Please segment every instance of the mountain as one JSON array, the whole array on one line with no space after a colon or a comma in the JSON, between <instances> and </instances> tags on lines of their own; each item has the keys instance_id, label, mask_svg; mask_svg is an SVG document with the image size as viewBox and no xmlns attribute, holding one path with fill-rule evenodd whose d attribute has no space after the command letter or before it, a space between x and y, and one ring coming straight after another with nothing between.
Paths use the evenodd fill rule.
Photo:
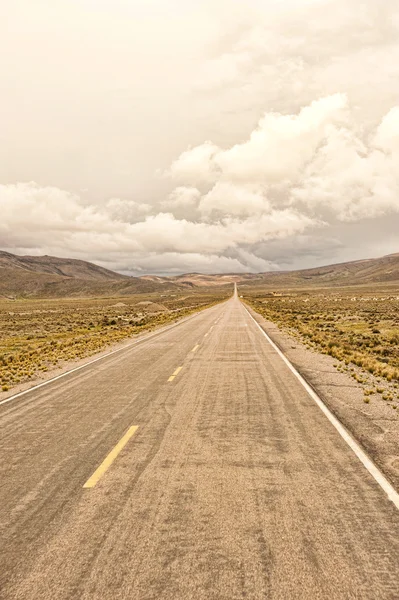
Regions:
<instances>
[{"instance_id":1,"label":"mountain","mask_svg":"<svg viewBox=\"0 0 399 600\"><path fill-rule=\"evenodd\" d=\"M18 256L0 250L0 268L5 269L9 269L16 272L43 273L79 279L96 281L129 279L129 278L89 262L73 259L68 259L49 256Z\"/></svg>"},{"instance_id":2,"label":"mountain","mask_svg":"<svg viewBox=\"0 0 399 600\"><path fill-rule=\"evenodd\" d=\"M254 280L260 284L281 287L328 287L351 286L383 284L395 284L399 285L399 253L373 259L368 259L336 264L315 268L295 271L263 273ZM251 285L254 281L249 281Z\"/></svg>"},{"instance_id":3,"label":"mountain","mask_svg":"<svg viewBox=\"0 0 399 600\"><path fill-rule=\"evenodd\" d=\"M115 295L127 295L157 291L161 287L159 283L122 275L86 261L45 256L17 256L8 252L0 251L0 296L7 297L60 297L77 296L81 297ZM175 289L173 282L168 282L167 287Z\"/></svg>"}]
</instances>

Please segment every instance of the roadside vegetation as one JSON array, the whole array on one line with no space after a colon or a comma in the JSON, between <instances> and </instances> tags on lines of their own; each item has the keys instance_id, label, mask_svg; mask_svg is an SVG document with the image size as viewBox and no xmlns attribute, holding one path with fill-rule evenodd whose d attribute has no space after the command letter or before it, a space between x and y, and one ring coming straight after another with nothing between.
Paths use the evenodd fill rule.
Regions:
<instances>
[{"instance_id":1,"label":"roadside vegetation","mask_svg":"<svg viewBox=\"0 0 399 600\"><path fill-rule=\"evenodd\" d=\"M399 406L399 295L358 291L333 290L313 292L298 291L279 293L262 293L258 291L245 295L245 301L255 310L268 320L274 322L304 343L309 348L329 355L336 359L335 367L340 371L349 373L364 389L364 402L368 403L376 397L386 402L396 410Z\"/></svg>"},{"instance_id":2,"label":"roadside vegetation","mask_svg":"<svg viewBox=\"0 0 399 600\"><path fill-rule=\"evenodd\" d=\"M8 391L19 384L38 379L49 370L64 366L67 362L79 360L103 350L109 346L138 334L172 322L213 305L229 296L231 291L214 290L188 294L172 295L151 294L117 298L36 300L0 300L0 394Z\"/></svg>"}]
</instances>

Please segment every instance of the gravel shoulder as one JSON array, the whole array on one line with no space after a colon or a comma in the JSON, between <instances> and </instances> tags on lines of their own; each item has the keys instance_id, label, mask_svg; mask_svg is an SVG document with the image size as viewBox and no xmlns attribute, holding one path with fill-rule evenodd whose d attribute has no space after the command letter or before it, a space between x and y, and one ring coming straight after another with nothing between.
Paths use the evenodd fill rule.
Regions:
<instances>
[{"instance_id":1,"label":"gravel shoulder","mask_svg":"<svg viewBox=\"0 0 399 600\"><path fill-rule=\"evenodd\" d=\"M334 358L308 348L298 339L281 330L275 323L267 320L246 304L246 306L252 315L270 337L280 348L295 367L318 394L328 407L363 447L368 454L381 469L397 490L399 489L399 410L394 410L379 397L372 398L368 404L364 402L364 386L356 382L347 372L339 372L336 367L338 361Z\"/></svg>"}]
</instances>

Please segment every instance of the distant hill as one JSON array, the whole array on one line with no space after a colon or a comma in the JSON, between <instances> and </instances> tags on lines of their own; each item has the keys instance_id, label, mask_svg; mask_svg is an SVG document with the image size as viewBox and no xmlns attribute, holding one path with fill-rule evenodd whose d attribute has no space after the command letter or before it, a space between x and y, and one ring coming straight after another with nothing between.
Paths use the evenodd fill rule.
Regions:
<instances>
[{"instance_id":1,"label":"distant hill","mask_svg":"<svg viewBox=\"0 0 399 600\"><path fill-rule=\"evenodd\" d=\"M8 252L0 251L0 296L7 297L60 297L77 296L82 297L116 295L128 295L140 293L150 293L158 290L161 285L151 281L146 281L139 278L125 276L86 261L45 256L17 256ZM167 288L175 288L173 282L169 282Z\"/></svg>"},{"instance_id":2,"label":"distant hill","mask_svg":"<svg viewBox=\"0 0 399 600\"><path fill-rule=\"evenodd\" d=\"M233 274L223 274L211 275L195 273L187 274L167 277L155 276L152 275L143 276L139 279L160 283L173 282L174 284L188 288L193 287L211 287L223 285L241 281L247 275ZM247 274L250 278L255 277L259 277L259 275Z\"/></svg>"},{"instance_id":3,"label":"distant hill","mask_svg":"<svg viewBox=\"0 0 399 600\"><path fill-rule=\"evenodd\" d=\"M316 286L327 287L351 286L381 284L399 284L399 253L378 258L362 260L336 264L316 268L286 272L274 272L261 274L256 279L260 284L281 287L311 287Z\"/></svg>"},{"instance_id":4,"label":"distant hill","mask_svg":"<svg viewBox=\"0 0 399 600\"><path fill-rule=\"evenodd\" d=\"M149 275L140 277L131 277L119 274L86 261L45 256L38 257L26 256L19 256L6 252L0 251L0 297L60 297L77 296L81 297L142 294L154 292L175 292L228 285L237 282L240 287L263 287L275 289L353 286L366 285L399 285L399 253L380 258L355 261L302 270L257 273L207 275L195 273L166 277Z\"/></svg>"},{"instance_id":5,"label":"distant hill","mask_svg":"<svg viewBox=\"0 0 399 600\"><path fill-rule=\"evenodd\" d=\"M236 282L241 286L265 286L273 288L310 287L331 287L392 283L399 283L399 253L380 258L355 261L302 270L288 271L276 271L256 274L248 273L238 274L234 273L218 275L208 275L193 273L164 278L157 276L146 276L145 280L158 281L172 281L180 286L192 287L221 285Z\"/></svg>"},{"instance_id":6,"label":"distant hill","mask_svg":"<svg viewBox=\"0 0 399 600\"><path fill-rule=\"evenodd\" d=\"M129 278L89 262L73 259L48 256L19 256L2 251L0 251L0 268L7 269L17 272L43 273L79 279L96 281L129 279Z\"/></svg>"}]
</instances>

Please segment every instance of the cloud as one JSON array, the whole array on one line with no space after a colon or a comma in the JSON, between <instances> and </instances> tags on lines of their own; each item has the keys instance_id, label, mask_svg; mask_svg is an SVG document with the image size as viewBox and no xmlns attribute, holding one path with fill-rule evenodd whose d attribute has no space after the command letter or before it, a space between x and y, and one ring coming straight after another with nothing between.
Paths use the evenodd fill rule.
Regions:
<instances>
[{"instance_id":1,"label":"cloud","mask_svg":"<svg viewBox=\"0 0 399 600\"><path fill-rule=\"evenodd\" d=\"M392 0L351 3L346 0L250 0L246 4L217 0L171 0L167 7L160 0L74 3L59 0L56 11L50 0L41 1L39 10L26 0L4 7L2 41L6 52L16 59L0 66L0 76L4 85L2 138L0 162L0 247L13 251L54 254L90 259L126 272L205 270L257 270L304 266L395 250L394 224L399 226L399 5ZM51 46L54 61L41 60Z\"/></svg>"},{"instance_id":2,"label":"cloud","mask_svg":"<svg viewBox=\"0 0 399 600\"><path fill-rule=\"evenodd\" d=\"M311 223L310 219L289 208L279 211L273 211L259 218L238 219L231 216L215 222L192 221L177 218L171 213L159 212L131 222L131 209L137 219L136 203L111 200L102 207L86 204L77 196L53 187L43 188L31 181L31 183L0 186L0 211L3 216L0 226L0 247L11 249L15 248L29 252L61 255L103 257L106 253L109 260L116 262L118 256L130 253L130 260L120 268L129 271L133 262L137 271L142 270L141 259L145 263L152 254L181 256L184 264L184 255L220 256L218 264L222 264L223 253L234 251L244 245L252 244L264 239L275 239L301 232ZM171 271L175 265L170 265Z\"/></svg>"},{"instance_id":3,"label":"cloud","mask_svg":"<svg viewBox=\"0 0 399 600\"><path fill-rule=\"evenodd\" d=\"M184 186L181 186L174 189L169 196L169 198L161 203L162 206L166 208L172 208L170 209L181 208L186 209L195 206L198 202L201 196L200 192L197 188Z\"/></svg>"},{"instance_id":4,"label":"cloud","mask_svg":"<svg viewBox=\"0 0 399 600\"><path fill-rule=\"evenodd\" d=\"M289 207L316 223L328 223L335 219L342 221L376 217L399 210L399 108L394 108L385 116L375 131L364 132L357 121L345 95L335 94L315 101L301 109L297 115L265 114L247 140L224 150L220 149L207 156L203 164L204 171L218 174L218 179L199 202L198 209L206 219L230 215L248 216L253 215L266 216ZM184 152L173 164L178 168L181 157L184 164L190 161L190 153L198 157L198 148ZM190 180L197 184L201 177L196 182L191 171Z\"/></svg>"},{"instance_id":5,"label":"cloud","mask_svg":"<svg viewBox=\"0 0 399 600\"><path fill-rule=\"evenodd\" d=\"M330 220L334 217L342 222L376 217L391 213L399 212L399 152L393 148L399 140L399 136L389 137L389 145L395 150L378 148L377 139L381 145L381 125L374 140L367 145L350 129L333 129L303 173L303 177L292 191L291 202L293 206L301 205L313 214L328 216Z\"/></svg>"},{"instance_id":6,"label":"cloud","mask_svg":"<svg viewBox=\"0 0 399 600\"><path fill-rule=\"evenodd\" d=\"M399 107L394 107L384 117L377 130L374 140L374 145L380 148L384 151L391 152L397 156L399 153Z\"/></svg>"},{"instance_id":7,"label":"cloud","mask_svg":"<svg viewBox=\"0 0 399 600\"><path fill-rule=\"evenodd\" d=\"M332 125L343 120L347 102L347 97L341 93L321 99L302 109L298 115L284 115L277 113L266 113L261 119L247 141L223 150L211 142L207 142L184 152L175 160L167 173L172 179L199 186L205 183L210 184L222 179L226 179L250 183L254 181L266 183L281 182L288 178L293 178L312 156Z\"/></svg>"},{"instance_id":8,"label":"cloud","mask_svg":"<svg viewBox=\"0 0 399 600\"><path fill-rule=\"evenodd\" d=\"M270 206L264 194L261 186L246 184L248 185L238 185L234 182L221 180L216 183L209 192L202 197L198 207L199 212L209 218L225 218L230 216L241 217L246 217L269 212Z\"/></svg>"},{"instance_id":9,"label":"cloud","mask_svg":"<svg viewBox=\"0 0 399 600\"><path fill-rule=\"evenodd\" d=\"M112 198L105 203L105 210L111 219L131 223L141 220L143 216L150 213L152 209L151 204L142 203L138 203L132 200L129 200L117 198Z\"/></svg>"},{"instance_id":10,"label":"cloud","mask_svg":"<svg viewBox=\"0 0 399 600\"><path fill-rule=\"evenodd\" d=\"M137 263L135 267L129 270L123 268L123 262L114 265L114 267L127 274L168 273L171 275L196 272L205 273L244 273L250 271L267 271L275 269L276 265L271 262L255 257L250 254L247 257L244 252L237 257L222 256L215 254L205 255L198 253L187 253L183 255L178 253L165 253L161 254L151 253L139 259L139 268Z\"/></svg>"},{"instance_id":11,"label":"cloud","mask_svg":"<svg viewBox=\"0 0 399 600\"><path fill-rule=\"evenodd\" d=\"M216 156L216 161L225 176L235 180L251 181L255 180L270 184L295 179L302 168L312 157L319 144L328 135L328 131L334 123L339 122L343 112L347 105L347 98L341 94L336 94L314 102L309 106L303 108L298 115L284 115L277 113L266 113L261 119L257 127L251 134L248 141L234 146Z\"/></svg>"},{"instance_id":12,"label":"cloud","mask_svg":"<svg viewBox=\"0 0 399 600\"><path fill-rule=\"evenodd\" d=\"M167 198L158 206L114 197L100 205L87 203L77 195L54 187L42 187L35 183L0 185L1 246L37 251L45 249L47 253L100 257L119 264L118 256L131 256L119 268L124 271L141 271L150 265L163 265L172 272L196 261L199 268L235 266L238 270L247 269L253 270L277 268L278 263L267 258L267 243L290 242L332 227L339 222L354 222L399 213L399 108L393 108L373 130L365 131L359 126L344 94L337 94L315 101L295 114L266 113L245 141L223 149L209 142L187 150L174 161L168 175L172 181L177 178L185 183L174 188ZM174 263L167 268L165 256Z\"/></svg>"},{"instance_id":13,"label":"cloud","mask_svg":"<svg viewBox=\"0 0 399 600\"><path fill-rule=\"evenodd\" d=\"M167 174L175 181L198 185L211 183L218 178L218 167L213 159L218 153L220 149L210 141L207 141L202 144L186 151L181 154L177 160L173 162Z\"/></svg>"}]
</instances>

